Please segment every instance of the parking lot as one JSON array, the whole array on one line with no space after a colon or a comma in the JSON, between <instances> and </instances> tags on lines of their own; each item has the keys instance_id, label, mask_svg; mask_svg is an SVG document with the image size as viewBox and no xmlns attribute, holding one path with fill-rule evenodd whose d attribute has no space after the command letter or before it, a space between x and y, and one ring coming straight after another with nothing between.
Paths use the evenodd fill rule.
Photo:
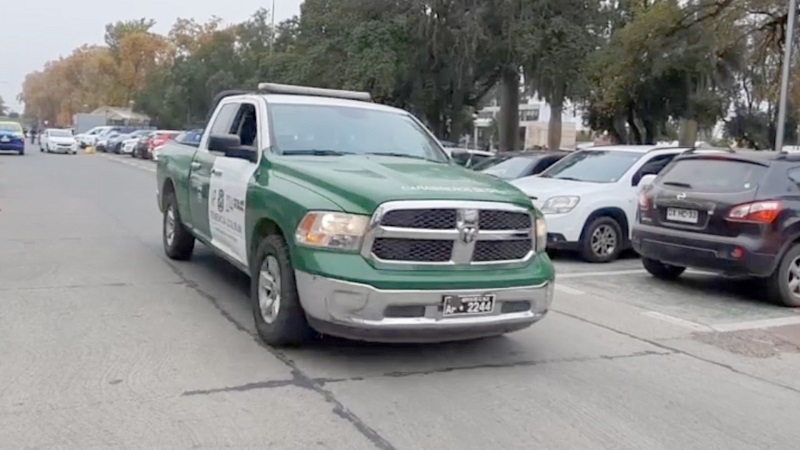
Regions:
<instances>
[{"instance_id":1,"label":"parking lot","mask_svg":"<svg viewBox=\"0 0 800 450\"><path fill-rule=\"evenodd\" d=\"M103 154L51 155L29 150L26 156L0 155L0 345L4 361L0 366L0 448L62 447L350 449L481 449L582 448L623 449L796 448L800 437L797 418L800 413L800 316L797 311L763 302L756 283L689 271L673 284L651 278L633 254L611 264L586 264L567 254L553 255L557 268L557 292L551 313L533 328L501 338L445 345L372 345L327 338L301 350L277 351L257 343L247 301L248 279L202 247L189 263L166 261L161 248L161 219L155 203L154 163L124 156Z\"/></svg>"}]
</instances>

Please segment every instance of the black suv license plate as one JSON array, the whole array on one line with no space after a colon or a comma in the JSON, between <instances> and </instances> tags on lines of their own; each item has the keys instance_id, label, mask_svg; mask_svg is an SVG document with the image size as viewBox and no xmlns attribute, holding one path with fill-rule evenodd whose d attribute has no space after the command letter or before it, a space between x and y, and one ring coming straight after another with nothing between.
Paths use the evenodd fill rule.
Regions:
<instances>
[{"instance_id":1,"label":"black suv license plate","mask_svg":"<svg viewBox=\"0 0 800 450\"><path fill-rule=\"evenodd\" d=\"M443 295L443 317L459 316L489 314L493 312L495 304L495 294L485 294L481 295Z\"/></svg>"}]
</instances>

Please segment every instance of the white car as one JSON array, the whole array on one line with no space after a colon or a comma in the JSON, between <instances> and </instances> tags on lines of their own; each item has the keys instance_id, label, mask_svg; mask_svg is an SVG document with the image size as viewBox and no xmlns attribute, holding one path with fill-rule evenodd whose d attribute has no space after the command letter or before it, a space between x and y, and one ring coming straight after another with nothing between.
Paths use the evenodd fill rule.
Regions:
<instances>
[{"instance_id":1,"label":"white car","mask_svg":"<svg viewBox=\"0 0 800 450\"><path fill-rule=\"evenodd\" d=\"M650 182L677 155L689 150L688 148L648 146L604 146L575 151L568 155L540 174L511 181L513 185L524 191L545 215L548 232L548 248L578 250L585 260L591 262L609 262L615 260L622 251L630 247L631 224L635 223L639 185Z\"/></svg>"},{"instance_id":2,"label":"white car","mask_svg":"<svg viewBox=\"0 0 800 450\"><path fill-rule=\"evenodd\" d=\"M114 128L110 126L98 126L91 129L86 132L74 136L79 146L83 148L96 145L96 140L99 135L112 128Z\"/></svg>"},{"instance_id":3,"label":"white car","mask_svg":"<svg viewBox=\"0 0 800 450\"><path fill-rule=\"evenodd\" d=\"M41 134L40 149L42 152L55 153L76 154L78 145L76 140L72 134L71 130L65 129L58 129L48 128Z\"/></svg>"}]
</instances>

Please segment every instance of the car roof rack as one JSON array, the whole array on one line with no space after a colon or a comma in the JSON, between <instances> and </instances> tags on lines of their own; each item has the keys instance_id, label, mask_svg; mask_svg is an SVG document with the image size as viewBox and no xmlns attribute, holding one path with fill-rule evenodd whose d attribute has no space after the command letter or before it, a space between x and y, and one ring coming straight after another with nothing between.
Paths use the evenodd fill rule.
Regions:
<instances>
[{"instance_id":1,"label":"car roof rack","mask_svg":"<svg viewBox=\"0 0 800 450\"><path fill-rule=\"evenodd\" d=\"M369 92L353 91L321 88L293 85L270 83L258 83L258 89L259 93L286 95L298 95L324 97L354 100L372 102L372 98Z\"/></svg>"}]
</instances>

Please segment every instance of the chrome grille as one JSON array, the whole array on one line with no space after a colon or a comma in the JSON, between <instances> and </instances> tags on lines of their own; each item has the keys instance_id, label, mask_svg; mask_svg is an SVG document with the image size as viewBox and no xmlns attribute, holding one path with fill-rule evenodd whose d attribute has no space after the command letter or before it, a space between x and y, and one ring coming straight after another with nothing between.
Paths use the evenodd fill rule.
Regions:
<instances>
[{"instance_id":1,"label":"chrome grille","mask_svg":"<svg viewBox=\"0 0 800 450\"><path fill-rule=\"evenodd\" d=\"M407 202L390 202L383 205L374 213L361 255L378 263L391 265L404 264L459 264L513 264L527 261L535 251L532 238L534 218L527 208L505 203L461 201L411 201Z\"/></svg>"}]
</instances>

